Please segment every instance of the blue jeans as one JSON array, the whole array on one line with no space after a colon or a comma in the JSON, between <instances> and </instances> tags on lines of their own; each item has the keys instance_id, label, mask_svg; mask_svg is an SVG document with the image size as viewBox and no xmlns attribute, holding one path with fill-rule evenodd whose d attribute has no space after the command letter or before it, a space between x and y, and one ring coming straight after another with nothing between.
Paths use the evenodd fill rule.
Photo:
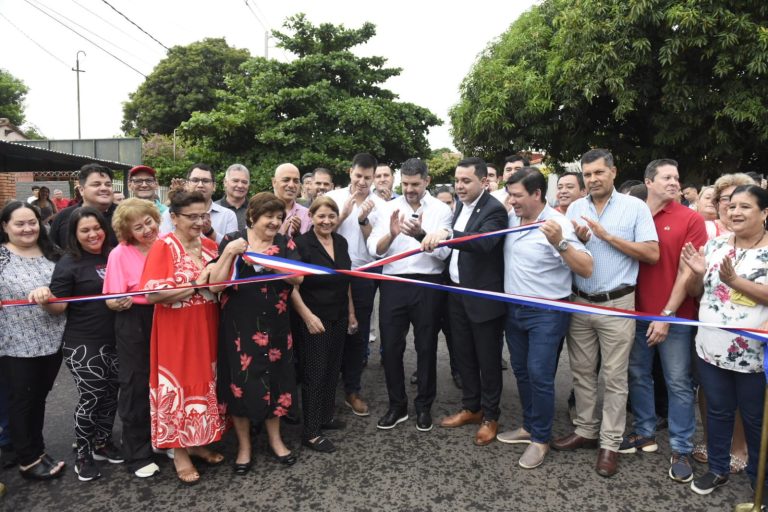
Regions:
<instances>
[{"instance_id":1,"label":"blue jeans","mask_svg":"<svg viewBox=\"0 0 768 512\"><path fill-rule=\"evenodd\" d=\"M765 388L765 376L763 372L755 373L743 373L719 368L706 362L700 358L696 357L701 383L707 399L707 447L709 470L716 474L727 475L730 470L730 449L737 406L741 412L748 452L748 464L746 470L752 482L756 479L759 453Z\"/></svg>"},{"instance_id":2,"label":"blue jeans","mask_svg":"<svg viewBox=\"0 0 768 512\"><path fill-rule=\"evenodd\" d=\"M658 349L667 386L669 407L668 418L671 451L689 455L693 449L692 437L695 430L695 401L691 371L691 345L694 334L694 327L686 325L670 324L667 338L661 343L653 347L648 347L646 334L650 322L637 320L636 324L635 339L630 355L629 366L629 392L634 418L634 432L645 437L655 437L656 418L654 396L654 386L652 372L654 353Z\"/></svg>"},{"instance_id":3,"label":"blue jeans","mask_svg":"<svg viewBox=\"0 0 768 512\"><path fill-rule=\"evenodd\" d=\"M523 411L523 428L531 434L532 441L539 443L548 443L551 437L554 415L554 382L557 365L557 356L559 344L569 327L570 314L558 311L551 311L513 304L507 304L506 338L511 360L511 365L515 375Z\"/></svg>"}]
</instances>

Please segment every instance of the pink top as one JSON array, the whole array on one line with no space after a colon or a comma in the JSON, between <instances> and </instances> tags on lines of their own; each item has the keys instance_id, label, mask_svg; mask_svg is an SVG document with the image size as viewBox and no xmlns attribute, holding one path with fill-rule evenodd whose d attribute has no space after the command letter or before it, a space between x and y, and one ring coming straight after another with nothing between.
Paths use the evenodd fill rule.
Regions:
<instances>
[{"instance_id":1,"label":"pink top","mask_svg":"<svg viewBox=\"0 0 768 512\"><path fill-rule=\"evenodd\" d=\"M103 293L112 293L129 292L141 290L140 284L140 280L145 263L146 257L137 247L122 242L110 252L107 265L103 288ZM134 303L141 305L150 305L143 294L132 297Z\"/></svg>"},{"instance_id":2,"label":"pink top","mask_svg":"<svg viewBox=\"0 0 768 512\"><path fill-rule=\"evenodd\" d=\"M298 216L301 220L300 233L302 234L308 231L312 227L312 223L308 208L301 205L294 201L293 209L287 211L286 220L291 217Z\"/></svg>"}]
</instances>

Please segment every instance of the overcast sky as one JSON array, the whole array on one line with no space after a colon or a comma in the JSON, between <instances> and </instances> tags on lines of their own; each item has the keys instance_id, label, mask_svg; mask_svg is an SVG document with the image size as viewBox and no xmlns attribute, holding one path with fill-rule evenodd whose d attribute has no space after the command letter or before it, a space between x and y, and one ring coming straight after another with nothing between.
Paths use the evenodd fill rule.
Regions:
<instances>
[{"instance_id":1,"label":"overcast sky","mask_svg":"<svg viewBox=\"0 0 768 512\"><path fill-rule=\"evenodd\" d=\"M444 121L444 125L431 130L429 137L432 148L452 147L448 111L458 100L458 88L477 56L491 40L503 33L517 17L536 2L532 0L487 0L434 2L391 0L387 2L286 0L280 2L259 0L226 0L211 1L185 0L0 0L0 32L3 36L4 47L0 56L0 66L24 81L30 90L25 102L27 122L35 125L48 138L77 138L77 122L75 56L80 49L87 54L80 56L81 117L83 138L107 138L121 135L122 104L144 79L140 72L147 75L165 55L165 49L113 10L107 2L167 47L186 44L208 37L225 37L229 45L249 49L253 55L264 55L264 30L257 17L270 28L279 28L287 16L304 11L312 23L330 22L356 28L368 20L377 26L377 35L367 44L356 49L356 54L385 56L389 66L403 68L402 74L385 84L403 100L427 107ZM55 21L38 8L71 27L131 66L125 65ZM272 40L269 49L270 56L286 61L290 56L275 47Z\"/></svg>"}]
</instances>

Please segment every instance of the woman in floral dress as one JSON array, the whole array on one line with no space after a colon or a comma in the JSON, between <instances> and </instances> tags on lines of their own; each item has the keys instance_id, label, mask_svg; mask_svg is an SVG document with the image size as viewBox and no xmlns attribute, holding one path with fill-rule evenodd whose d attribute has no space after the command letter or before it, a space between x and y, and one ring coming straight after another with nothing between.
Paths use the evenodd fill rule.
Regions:
<instances>
[{"instance_id":1,"label":"woman in floral dress","mask_svg":"<svg viewBox=\"0 0 768 512\"><path fill-rule=\"evenodd\" d=\"M174 462L179 479L186 484L195 484L200 477L189 456L201 458L206 463L213 465L223 462L223 456L204 447L220 439L225 426L216 395L216 376L218 309L216 298L207 288L185 288L166 292L158 291L147 295L148 302L155 304L150 353L150 403L152 444L156 449L174 448ZM216 243L200 234L209 218L204 197L199 192L178 192L171 198L170 215L176 230L154 243L148 254L141 280L142 288L148 290L161 290L165 288L208 283L210 269L206 265L218 256Z\"/></svg>"},{"instance_id":2,"label":"woman in floral dress","mask_svg":"<svg viewBox=\"0 0 768 512\"><path fill-rule=\"evenodd\" d=\"M700 321L723 324L736 328L759 328L768 321L768 238L765 229L765 223L768 216L768 192L754 185L738 186L732 193L726 216L734 234L716 238L708 242L701 253L689 244L684 247L682 258L692 272L687 282L687 290L690 295L701 298L699 316ZM707 444L709 471L692 482L691 489L700 494L708 494L729 480L730 448L736 409L741 411L746 436L749 460L746 470L754 486L759 452L765 378L763 370L763 347L759 341L719 329L700 327L696 337L697 365L701 382L707 397Z\"/></svg>"},{"instance_id":3,"label":"woman in floral dress","mask_svg":"<svg viewBox=\"0 0 768 512\"><path fill-rule=\"evenodd\" d=\"M290 465L296 462L296 455L285 446L280 435L280 417L286 415L294 400L295 392L295 376L292 339L288 311L288 300L294 284L301 283L302 277L225 287L214 287L213 290L222 290L219 341L218 397L232 418L238 441L238 452L234 467L235 475L246 475L252 466L251 423L265 423L271 449L275 458L281 463ZM293 259L299 259L293 241L277 233L284 218L285 204L273 194L263 191L250 200L246 214L247 229L226 235L219 248L220 258L211 271L211 282L218 282L230 279L234 263L237 276L243 278L276 273L263 267L250 265L237 257L247 251Z\"/></svg>"}]
</instances>

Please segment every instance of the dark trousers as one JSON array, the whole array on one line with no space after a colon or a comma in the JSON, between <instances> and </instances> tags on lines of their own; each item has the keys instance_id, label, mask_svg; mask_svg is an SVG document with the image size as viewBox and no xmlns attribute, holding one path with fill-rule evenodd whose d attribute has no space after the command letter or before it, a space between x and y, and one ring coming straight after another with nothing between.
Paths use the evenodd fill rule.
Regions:
<instances>
[{"instance_id":1,"label":"dark trousers","mask_svg":"<svg viewBox=\"0 0 768 512\"><path fill-rule=\"evenodd\" d=\"M441 316L438 325L444 335L446 341L446 345L449 355L449 359L451 374L454 375L459 372L458 366L456 361L457 357L454 350L454 339L449 318L449 307L448 300L446 300L442 309ZM447 294L450 296L454 294Z\"/></svg>"},{"instance_id":2,"label":"dark trousers","mask_svg":"<svg viewBox=\"0 0 768 512\"><path fill-rule=\"evenodd\" d=\"M114 345L91 343L76 344L65 341L63 349L65 363L72 375L79 395L74 414L77 451L79 456L92 453L97 447L111 440L117 405L119 386L117 379L118 370L116 349Z\"/></svg>"},{"instance_id":3,"label":"dark trousers","mask_svg":"<svg viewBox=\"0 0 768 512\"><path fill-rule=\"evenodd\" d=\"M62 353L59 351L50 355L37 357L23 358L7 356L0 358L0 373L4 378L8 393L11 437L18 457L19 464L25 466L34 463L45 451L43 436L43 430L47 395L52 388L61 365Z\"/></svg>"},{"instance_id":4,"label":"dark trousers","mask_svg":"<svg viewBox=\"0 0 768 512\"><path fill-rule=\"evenodd\" d=\"M0 449L7 446L12 443L11 442L9 421L8 400L8 394L6 390L6 384L0 379Z\"/></svg>"},{"instance_id":5,"label":"dark trousers","mask_svg":"<svg viewBox=\"0 0 768 512\"><path fill-rule=\"evenodd\" d=\"M457 367L463 383L462 394L462 407L476 413L482 409L485 420L498 420L500 411L499 406L502 388L501 354L503 345L501 336L504 320L504 315L485 322L474 322L469 318L461 296L457 294L449 294L447 301L451 329L455 342L453 346Z\"/></svg>"},{"instance_id":6,"label":"dark trousers","mask_svg":"<svg viewBox=\"0 0 768 512\"><path fill-rule=\"evenodd\" d=\"M730 471L730 452L736 409L741 412L748 452L748 464L746 470L753 484L756 480L763 416L763 408L765 388L765 376L764 372L752 373L743 373L719 368L704 361L700 357L696 357L696 362L707 401L707 447L709 470L716 474L728 475Z\"/></svg>"},{"instance_id":7,"label":"dark trousers","mask_svg":"<svg viewBox=\"0 0 768 512\"><path fill-rule=\"evenodd\" d=\"M116 345L119 364L118 373L119 392L118 410L122 423L122 447L124 456L131 469L135 470L151 462L152 456L149 389L150 343L154 306L144 305L133 305L130 309L117 313L115 320Z\"/></svg>"},{"instance_id":8,"label":"dark trousers","mask_svg":"<svg viewBox=\"0 0 768 512\"><path fill-rule=\"evenodd\" d=\"M335 321L321 320L326 332L318 334L310 334L305 323L301 324L302 357L300 363L302 378L302 402L304 429L303 437L308 440L313 439L321 434L320 429L322 425L331 421L334 415L336 386L338 381L348 323L348 319L345 317Z\"/></svg>"},{"instance_id":9,"label":"dark trousers","mask_svg":"<svg viewBox=\"0 0 768 512\"><path fill-rule=\"evenodd\" d=\"M403 357L406 346L406 338L410 325L413 325L415 347L417 355L417 367L418 389L414 403L417 412L429 411L436 396L436 360L438 323L445 299L444 292L410 284L382 281L380 285L380 329L386 382L391 408L406 408L408 401L405 385ZM409 278L439 283L443 278L439 275L410 274L401 276Z\"/></svg>"},{"instance_id":10,"label":"dark trousers","mask_svg":"<svg viewBox=\"0 0 768 512\"><path fill-rule=\"evenodd\" d=\"M373 280L358 278L353 278L351 282L351 293L359 328L356 333L345 336L343 355L343 364L342 377L346 394L358 394L361 389L361 379L363 367L363 362L366 356L370 327L371 315L373 311L374 297L376 291Z\"/></svg>"}]
</instances>

